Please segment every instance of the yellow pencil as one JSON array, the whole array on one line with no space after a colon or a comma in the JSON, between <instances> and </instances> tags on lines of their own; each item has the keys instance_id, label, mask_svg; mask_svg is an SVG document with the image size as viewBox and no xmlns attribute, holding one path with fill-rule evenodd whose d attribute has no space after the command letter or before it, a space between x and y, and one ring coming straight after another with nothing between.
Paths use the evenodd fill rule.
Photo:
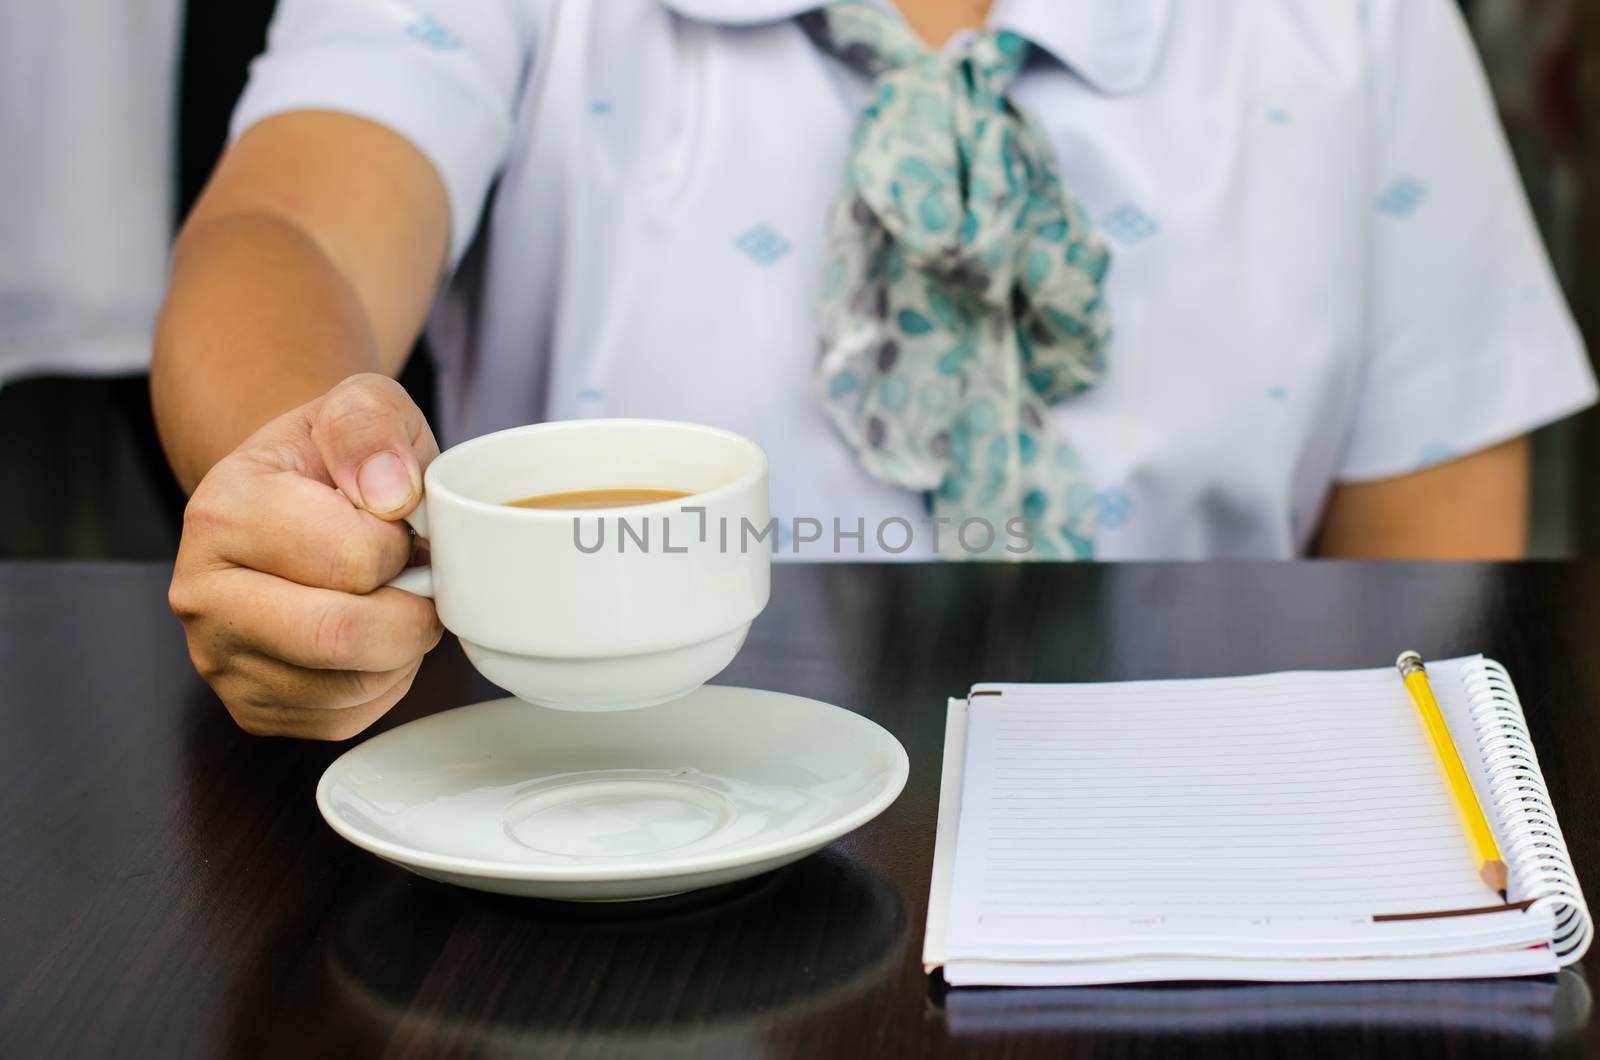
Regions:
<instances>
[{"instance_id":1,"label":"yellow pencil","mask_svg":"<svg viewBox=\"0 0 1600 1060\"><path fill-rule=\"evenodd\" d=\"M1404 684L1416 706L1435 754L1435 758L1451 792L1458 814L1479 865L1479 876L1505 900L1507 896L1508 873L1492 831L1480 805L1430 686L1421 656L1416 651L1406 651L1399 656L1396 663Z\"/></svg>"}]
</instances>

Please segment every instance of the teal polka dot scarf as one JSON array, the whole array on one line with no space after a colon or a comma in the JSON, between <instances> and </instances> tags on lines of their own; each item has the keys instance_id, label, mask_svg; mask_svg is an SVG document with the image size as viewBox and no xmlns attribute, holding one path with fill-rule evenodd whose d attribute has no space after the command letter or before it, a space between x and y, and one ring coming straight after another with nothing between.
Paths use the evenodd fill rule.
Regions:
<instances>
[{"instance_id":1,"label":"teal polka dot scarf","mask_svg":"<svg viewBox=\"0 0 1600 1060\"><path fill-rule=\"evenodd\" d=\"M946 52L928 50L895 14L862 2L836 3L802 16L806 29L820 45L875 81L855 129L843 189L831 214L819 293L820 389L829 414L870 474L928 494L942 553L952 557L1019 549L1022 532L1031 540L1030 558L1092 558L1094 550L1095 497L1070 446L1051 436L1045 409L1100 380L1110 327L1101 295L1109 257L1083 210L1064 191L1043 130L1004 93L1025 62L1029 44L1014 32L983 30Z\"/></svg>"}]
</instances>

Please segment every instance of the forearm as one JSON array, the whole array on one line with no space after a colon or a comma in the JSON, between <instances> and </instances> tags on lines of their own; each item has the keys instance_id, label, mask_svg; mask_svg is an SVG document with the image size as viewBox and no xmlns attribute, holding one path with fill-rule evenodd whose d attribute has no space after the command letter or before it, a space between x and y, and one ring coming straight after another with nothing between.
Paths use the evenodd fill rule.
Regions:
<instances>
[{"instance_id":1,"label":"forearm","mask_svg":"<svg viewBox=\"0 0 1600 1060\"><path fill-rule=\"evenodd\" d=\"M351 374L370 371L398 375L434 294L444 261L449 231L448 203L443 184L426 157L401 136L366 120L333 112L299 111L276 116L251 127L229 149L179 238L154 350L152 393L158 428L174 470L186 490L192 490L213 464L271 418L315 398Z\"/></svg>"},{"instance_id":2,"label":"forearm","mask_svg":"<svg viewBox=\"0 0 1600 1060\"><path fill-rule=\"evenodd\" d=\"M163 444L182 487L190 492L212 465L268 420L319 395L352 373L386 370L373 329L352 285L307 234L289 220L266 213L240 213L205 219L185 230L176 248L168 293L157 330L151 376L154 410Z\"/></svg>"},{"instance_id":3,"label":"forearm","mask_svg":"<svg viewBox=\"0 0 1600 1060\"><path fill-rule=\"evenodd\" d=\"M1323 558L1508 560L1523 558L1527 547L1530 447L1526 437L1520 437L1446 463L1386 480L1337 486L1332 492L1312 554Z\"/></svg>"}]
</instances>

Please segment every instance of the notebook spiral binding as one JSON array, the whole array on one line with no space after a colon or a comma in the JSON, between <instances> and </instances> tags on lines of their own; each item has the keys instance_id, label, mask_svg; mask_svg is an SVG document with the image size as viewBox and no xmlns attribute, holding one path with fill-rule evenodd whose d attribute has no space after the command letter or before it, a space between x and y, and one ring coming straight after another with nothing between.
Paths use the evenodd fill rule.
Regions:
<instances>
[{"instance_id":1,"label":"notebook spiral binding","mask_svg":"<svg viewBox=\"0 0 1600 1060\"><path fill-rule=\"evenodd\" d=\"M1549 908L1556 924L1551 948L1562 966L1577 962L1591 946L1595 931L1530 738L1523 710L1507 669L1494 660L1480 659L1467 664L1463 675L1477 739L1489 785L1489 796L1501 826L1513 896L1534 900L1531 909Z\"/></svg>"}]
</instances>

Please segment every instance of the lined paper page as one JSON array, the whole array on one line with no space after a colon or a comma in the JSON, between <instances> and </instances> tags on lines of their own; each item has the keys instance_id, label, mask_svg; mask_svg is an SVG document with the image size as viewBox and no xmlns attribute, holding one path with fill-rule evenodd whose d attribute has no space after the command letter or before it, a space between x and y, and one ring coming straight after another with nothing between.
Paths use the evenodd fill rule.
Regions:
<instances>
[{"instance_id":1,"label":"lined paper page","mask_svg":"<svg viewBox=\"0 0 1600 1060\"><path fill-rule=\"evenodd\" d=\"M1432 953L1467 936L1479 947L1533 941L1538 934L1521 913L1373 925L1371 915L1485 906L1499 900L1481 881L1410 699L1392 668L1334 673L1290 673L1241 678L1092 685L981 685L970 700L964 776L948 932L949 957L1111 958L1130 954L1369 957ZM1455 680L1453 668L1433 679Z\"/></svg>"}]
</instances>

